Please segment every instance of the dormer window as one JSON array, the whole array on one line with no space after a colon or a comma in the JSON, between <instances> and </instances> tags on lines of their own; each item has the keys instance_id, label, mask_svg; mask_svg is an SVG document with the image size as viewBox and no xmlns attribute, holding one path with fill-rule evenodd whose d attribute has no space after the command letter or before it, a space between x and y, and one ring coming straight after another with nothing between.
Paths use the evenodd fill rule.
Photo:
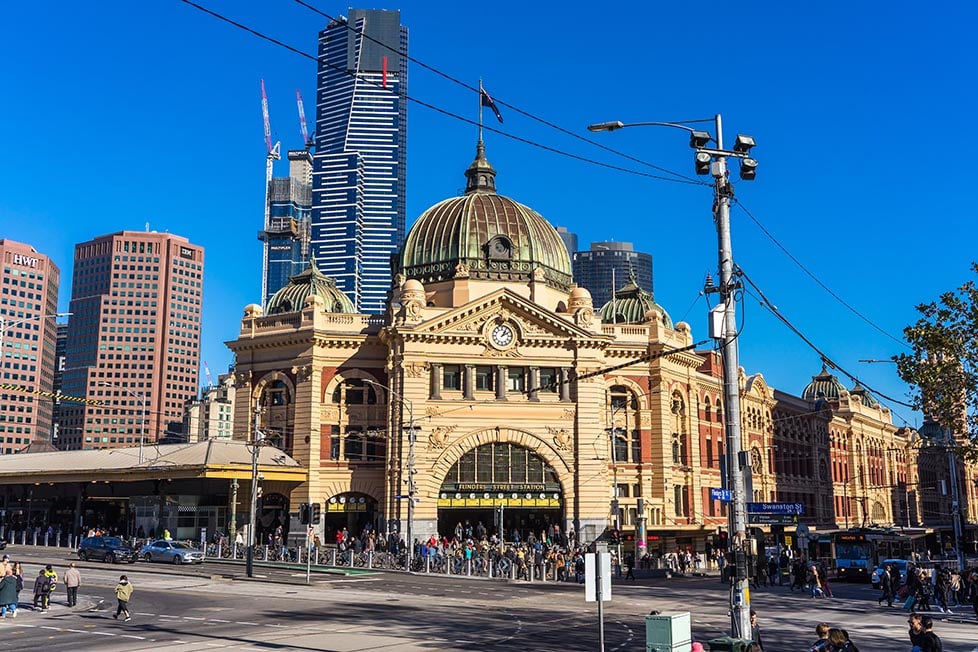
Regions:
<instances>
[{"instance_id":1,"label":"dormer window","mask_svg":"<svg viewBox=\"0 0 978 652\"><path fill-rule=\"evenodd\" d=\"M487 245L487 252L490 260L512 260L512 244L505 236L496 236L489 241Z\"/></svg>"}]
</instances>

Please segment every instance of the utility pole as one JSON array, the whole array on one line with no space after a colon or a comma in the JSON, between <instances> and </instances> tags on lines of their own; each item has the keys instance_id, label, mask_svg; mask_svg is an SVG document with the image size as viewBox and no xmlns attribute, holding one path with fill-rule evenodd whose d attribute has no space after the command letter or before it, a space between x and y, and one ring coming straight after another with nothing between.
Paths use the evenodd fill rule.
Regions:
<instances>
[{"instance_id":1,"label":"utility pole","mask_svg":"<svg viewBox=\"0 0 978 652\"><path fill-rule=\"evenodd\" d=\"M944 431L946 436L945 443L948 453L952 506L951 515L955 541L955 546L959 572L966 568L965 552L963 548L961 520L960 499L954 439L950 427Z\"/></svg>"},{"instance_id":2,"label":"utility pole","mask_svg":"<svg viewBox=\"0 0 978 652\"><path fill-rule=\"evenodd\" d=\"M256 526L257 496L259 478L258 467L260 448L263 436L259 429L260 405L256 399L254 414L254 420L252 452L251 486L250 499L249 522L247 545L245 553L247 577L253 577L254 567L254 549L256 542L255 530Z\"/></svg>"},{"instance_id":3,"label":"utility pole","mask_svg":"<svg viewBox=\"0 0 978 652\"><path fill-rule=\"evenodd\" d=\"M730 589L731 624L732 636L739 638L750 638L750 600L747 569L749 544L747 534L746 504L747 500L741 456L738 337L735 309L736 292L741 285L735 280L730 227L730 201L734 194L727 167L727 157L740 159L740 179L753 181L758 163L749 154L755 143L751 136L737 135L732 151L723 148L722 117L717 113L712 120L692 120L685 123L663 122L643 122L627 124L617 121L588 125L588 131L611 131L634 126L664 126L684 130L690 133L690 147L696 150L695 168L698 175L711 175L714 179L713 215L717 232L720 286L711 290L719 293L720 304L711 311L710 336L720 341L723 364L724 397L726 402L725 425L727 441L728 483L733 495L730 513L730 528L735 556L734 575ZM715 135L692 128L688 124L713 121ZM710 140L716 144L715 148L708 147Z\"/></svg>"}]
</instances>

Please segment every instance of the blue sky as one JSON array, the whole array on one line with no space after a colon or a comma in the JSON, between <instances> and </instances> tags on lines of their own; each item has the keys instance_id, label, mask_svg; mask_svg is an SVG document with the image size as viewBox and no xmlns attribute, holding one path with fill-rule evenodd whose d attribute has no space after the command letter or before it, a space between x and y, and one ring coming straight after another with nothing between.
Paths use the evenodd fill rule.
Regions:
<instances>
[{"instance_id":1,"label":"blue sky","mask_svg":"<svg viewBox=\"0 0 978 652\"><path fill-rule=\"evenodd\" d=\"M858 363L899 353L902 328L917 318L914 306L964 282L978 253L968 234L976 216L970 151L956 142L972 131L976 98L974 35L978 5L968 2L697 3L625 2L610 8L571 2L389 2L384 8L401 8L412 57L474 87L481 76L505 117L502 132L543 146L645 173L660 174L526 117L505 104L641 160L693 177L693 159L684 134L666 128L639 128L593 135L584 129L589 122L690 120L722 113L727 143L740 131L756 137L757 181L736 183L737 197L772 236L819 281L802 271L742 209L732 213L734 259L786 317L839 364L888 396L906 398L893 365ZM301 146L294 90L301 89L311 124L315 111L315 63L175 1L74 3L38 1L4 6L0 77L5 155L0 160L0 236L33 244L63 269L61 309L68 307L73 243L122 229L171 231L206 247L203 357L216 377L232 360L223 342L236 336L242 306L259 300L264 157L258 80L266 79L274 137L287 149ZM487 131L487 156L496 168L498 189L578 234L583 249L592 241L625 240L654 256L655 296L675 320L691 322L695 339L706 338L706 302L698 293L717 263L711 189L614 171ZM409 108L408 225L427 207L462 190L477 136L475 127L413 103ZM798 394L820 367L818 356L747 295L741 315L741 365L778 388ZM201 0L201 4L312 54L326 19L291 1ZM456 114L477 118L476 95L415 64L410 68L409 95ZM349 4L308 0L328 15L344 14ZM919 420L909 409L895 406L896 422ZM860 313L861 318L830 295L820 282Z\"/></svg>"}]
</instances>

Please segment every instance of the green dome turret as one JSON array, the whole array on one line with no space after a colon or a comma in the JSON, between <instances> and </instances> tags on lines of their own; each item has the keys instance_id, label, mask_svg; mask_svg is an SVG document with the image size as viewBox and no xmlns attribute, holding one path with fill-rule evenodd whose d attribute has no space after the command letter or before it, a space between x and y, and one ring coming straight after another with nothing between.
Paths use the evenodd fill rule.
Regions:
<instances>
[{"instance_id":1,"label":"green dome turret","mask_svg":"<svg viewBox=\"0 0 978 652\"><path fill-rule=\"evenodd\" d=\"M621 289L615 290L613 299L600 308L600 314L602 322L607 323L638 324L650 322L650 313L660 313L664 325L669 328L673 327L672 320L666 311L654 301L652 293L643 289L639 285L633 269L629 269L629 280Z\"/></svg>"},{"instance_id":2,"label":"green dome turret","mask_svg":"<svg viewBox=\"0 0 978 652\"><path fill-rule=\"evenodd\" d=\"M806 386L802 394L803 399L812 401L822 398L828 400L837 400L841 397L841 393L845 388L835 375L829 373L824 362L820 373L812 377L812 381Z\"/></svg>"},{"instance_id":3,"label":"green dome turret","mask_svg":"<svg viewBox=\"0 0 978 652\"><path fill-rule=\"evenodd\" d=\"M311 296L319 296L323 301L325 311L331 313L356 313L353 303L336 285L335 281L331 278L326 276L319 271L313 257L306 270L290 278L289 283L280 289L270 298L266 307L265 314L269 315L278 313L295 312L303 310L306 304L306 299Z\"/></svg>"}]
</instances>

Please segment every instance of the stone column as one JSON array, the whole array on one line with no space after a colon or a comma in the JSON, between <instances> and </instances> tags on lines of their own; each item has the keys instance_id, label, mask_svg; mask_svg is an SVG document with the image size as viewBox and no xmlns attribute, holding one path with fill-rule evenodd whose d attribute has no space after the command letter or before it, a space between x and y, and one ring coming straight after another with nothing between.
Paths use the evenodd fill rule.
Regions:
<instances>
[{"instance_id":1,"label":"stone column","mask_svg":"<svg viewBox=\"0 0 978 652\"><path fill-rule=\"evenodd\" d=\"M464 367L462 382L463 390L463 398L467 400L474 400L474 385L475 365L467 364Z\"/></svg>"},{"instance_id":2,"label":"stone column","mask_svg":"<svg viewBox=\"0 0 978 652\"><path fill-rule=\"evenodd\" d=\"M527 382L529 383L528 400L531 401L539 401L539 386L540 380L539 367L530 367Z\"/></svg>"},{"instance_id":3,"label":"stone column","mask_svg":"<svg viewBox=\"0 0 978 652\"><path fill-rule=\"evenodd\" d=\"M559 376L560 388L559 393L561 402L570 402L570 396L569 369L565 367L559 368Z\"/></svg>"},{"instance_id":4,"label":"stone column","mask_svg":"<svg viewBox=\"0 0 978 652\"><path fill-rule=\"evenodd\" d=\"M441 400L442 376L442 363L431 363L430 380L430 392L432 400Z\"/></svg>"},{"instance_id":5,"label":"stone column","mask_svg":"<svg viewBox=\"0 0 978 652\"><path fill-rule=\"evenodd\" d=\"M506 401L506 382L507 378L506 371L506 367L502 365L496 365L496 400L502 401Z\"/></svg>"}]
</instances>

